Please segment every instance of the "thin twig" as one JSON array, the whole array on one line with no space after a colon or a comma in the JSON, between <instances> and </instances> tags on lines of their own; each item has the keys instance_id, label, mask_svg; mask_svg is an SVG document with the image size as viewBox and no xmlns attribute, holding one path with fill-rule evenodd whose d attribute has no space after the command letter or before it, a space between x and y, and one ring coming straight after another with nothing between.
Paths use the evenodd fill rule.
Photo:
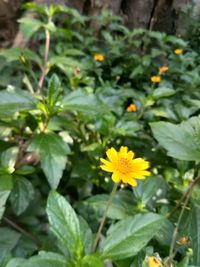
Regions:
<instances>
[{"instance_id":1,"label":"thin twig","mask_svg":"<svg viewBox=\"0 0 200 267\"><path fill-rule=\"evenodd\" d=\"M177 203L173 210L169 213L167 217L168 217L168 218L172 216L173 213L174 215L174 213L181 205L187 196L193 188L200 180L200 176L198 177L190 183L190 184L187 190L181 198Z\"/></svg>"},{"instance_id":2,"label":"thin twig","mask_svg":"<svg viewBox=\"0 0 200 267\"><path fill-rule=\"evenodd\" d=\"M50 44L50 33L48 29L46 29L45 32L46 42L45 40L45 45L44 62L44 66L43 66L41 75L38 85L38 89L41 91L43 87L45 77L48 71L48 60ZM51 19L50 17L48 21L50 24Z\"/></svg>"},{"instance_id":3,"label":"thin twig","mask_svg":"<svg viewBox=\"0 0 200 267\"><path fill-rule=\"evenodd\" d=\"M19 232L21 233L29 239L33 241L38 247L41 247L41 242L32 235L32 234L25 230L10 219L6 218L8 217L3 216L3 220L8 224L18 231Z\"/></svg>"},{"instance_id":4,"label":"thin twig","mask_svg":"<svg viewBox=\"0 0 200 267\"><path fill-rule=\"evenodd\" d=\"M101 220L101 222L97 233L96 238L93 245L92 250L92 252L95 252L97 247L100 236L104 225L107 214L110 206L112 202L114 196L116 192L118 186L117 182L116 184L114 184L112 191L110 194L110 196L107 203L103 216Z\"/></svg>"},{"instance_id":5,"label":"thin twig","mask_svg":"<svg viewBox=\"0 0 200 267\"><path fill-rule=\"evenodd\" d=\"M194 187L198 182L200 180L200 176L199 176L192 182L191 183L188 189L185 194L181 199L185 199L184 203L181 210L177 223L173 233L172 239L170 247L169 258L167 262L169 266L172 266L173 256L174 258L174 253L173 253L177 236L180 224L185 210L190 198L190 196ZM181 203L179 200L178 205L179 203ZM175 207L176 208L179 206Z\"/></svg>"}]
</instances>

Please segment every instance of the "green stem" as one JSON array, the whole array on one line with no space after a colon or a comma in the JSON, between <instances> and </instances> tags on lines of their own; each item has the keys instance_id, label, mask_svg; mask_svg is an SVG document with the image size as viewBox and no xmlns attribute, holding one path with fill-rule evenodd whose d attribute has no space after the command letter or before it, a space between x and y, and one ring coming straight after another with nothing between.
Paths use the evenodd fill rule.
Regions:
<instances>
[{"instance_id":1,"label":"green stem","mask_svg":"<svg viewBox=\"0 0 200 267\"><path fill-rule=\"evenodd\" d=\"M174 249L177 236L180 224L185 210L190 198L192 191L194 187L198 182L200 180L200 176L199 176L192 182L191 183L189 187L184 196L184 202L179 216L178 219L176 226L174 230L170 247L169 256L169 258L167 262L171 267L172 263L174 255ZM179 202L178 205L176 208L181 204Z\"/></svg>"},{"instance_id":2,"label":"green stem","mask_svg":"<svg viewBox=\"0 0 200 267\"><path fill-rule=\"evenodd\" d=\"M103 216L101 220L101 222L97 233L96 238L93 245L92 250L92 252L95 252L98 244L98 242L100 238L101 233L106 219L109 208L112 202L114 196L117 190L118 184L119 183L115 183L113 187L112 192L111 191L110 196L107 203Z\"/></svg>"}]
</instances>

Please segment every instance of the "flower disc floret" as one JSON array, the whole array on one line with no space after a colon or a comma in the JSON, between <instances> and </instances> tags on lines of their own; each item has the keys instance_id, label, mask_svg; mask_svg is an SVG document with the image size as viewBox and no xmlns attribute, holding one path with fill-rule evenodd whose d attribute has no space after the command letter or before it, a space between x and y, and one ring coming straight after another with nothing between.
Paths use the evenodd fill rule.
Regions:
<instances>
[{"instance_id":1,"label":"flower disc floret","mask_svg":"<svg viewBox=\"0 0 200 267\"><path fill-rule=\"evenodd\" d=\"M102 170L113 173L112 176L112 180L117 183L121 182L129 184L133 186L137 186L137 181L134 179L144 179L145 177L150 175L150 172L146 170L149 168L149 162L141 158L134 158L134 152L130 150L129 152L127 147L122 146L119 151L118 153L113 147L107 150L106 154L108 158L108 160L107 160L103 158L100 159L101 161L104 165L100 166Z\"/></svg>"}]
</instances>

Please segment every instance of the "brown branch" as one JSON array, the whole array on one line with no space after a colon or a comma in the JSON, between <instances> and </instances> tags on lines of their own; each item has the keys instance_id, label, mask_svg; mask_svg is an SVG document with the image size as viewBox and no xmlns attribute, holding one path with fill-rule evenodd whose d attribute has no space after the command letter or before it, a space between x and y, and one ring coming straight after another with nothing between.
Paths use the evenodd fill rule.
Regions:
<instances>
[{"instance_id":1,"label":"brown branch","mask_svg":"<svg viewBox=\"0 0 200 267\"><path fill-rule=\"evenodd\" d=\"M3 216L3 218L2 218L5 222L11 226L19 232L21 233L29 239L33 241L38 247L41 247L41 243L37 238L27 231L22 228L22 227L18 225L10 219L6 218L8 217Z\"/></svg>"}]
</instances>

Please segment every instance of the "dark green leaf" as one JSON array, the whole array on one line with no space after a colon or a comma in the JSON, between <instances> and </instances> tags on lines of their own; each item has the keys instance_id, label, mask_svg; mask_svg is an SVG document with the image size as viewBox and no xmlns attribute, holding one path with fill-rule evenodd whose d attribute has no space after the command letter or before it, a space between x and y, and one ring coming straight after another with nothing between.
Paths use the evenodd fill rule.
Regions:
<instances>
[{"instance_id":1,"label":"dark green leaf","mask_svg":"<svg viewBox=\"0 0 200 267\"><path fill-rule=\"evenodd\" d=\"M12 147L8 149L2 153L1 158L1 163L3 167L4 169L5 167L6 172L10 173L10 174L14 172L15 170L15 165L18 155L19 150L18 147Z\"/></svg>"},{"instance_id":2,"label":"dark green leaf","mask_svg":"<svg viewBox=\"0 0 200 267\"><path fill-rule=\"evenodd\" d=\"M158 141L160 145L164 147L168 151L168 155L178 159L191 161L200 160L200 121L199 117L193 117L187 121L182 123L178 125L166 122L159 122L151 123L150 125L153 132L154 136Z\"/></svg>"},{"instance_id":3,"label":"dark green leaf","mask_svg":"<svg viewBox=\"0 0 200 267\"><path fill-rule=\"evenodd\" d=\"M98 256L92 255L88 255L84 257L81 262L81 266L80 267L104 267L104 263L103 262Z\"/></svg>"},{"instance_id":4,"label":"dark green leaf","mask_svg":"<svg viewBox=\"0 0 200 267\"><path fill-rule=\"evenodd\" d=\"M61 245L63 252L68 250L72 258L75 257L80 257L83 251L83 244L82 237L79 220L75 212L68 202L66 201L64 197L53 191L49 195L47 203L47 212L50 225L52 231L58 239Z\"/></svg>"},{"instance_id":5,"label":"dark green leaf","mask_svg":"<svg viewBox=\"0 0 200 267\"><path fill-rule=\"evenodd\" d=\"M11 193L10 198L13 210L16 215L19 215L24 212L29 205L29 202L33 199L34 195L34 189L32 183L27 180L26 178L18 176L14 176L14 187Z\"/></svg>"},{"instance_id":6,"label":"dark green leaf","mask_svg":"<svg viewBox=\"0 0 200 267\"><path fill-rule=\"evenodd\" d=\"M65 143L61 137L55 134L51 133L43 133L34 136L30 145L28 148L29 151L38 152L40 156L41 160L41 166L46 176L49 183L53 189L56 189L62 176L63 171L65 167L65 165L67 161L67 155L70 151L69 146Z\"/></svg>"},{"instance_id":7,"label":"dark green leaf","mask_svg":"<svg viewBox=\"0 0 200 267\"><path fill-rule=\"evenodd\" d=\"M0 92L0 116L6 116L6 117L18 111L29 110L35 108L35 102L33 98L27 92L26 94L19 90L15 91L9 91L3 90L1 91Z\"/></svg>"},{"instance_id":8,"label":"dark green leaf","mask_svg":"<svg viewBox=\"0 0 200 267\"><path fill-rule=\"evenodd\" d=\"M15 231L5 227L1 227L3 228L0 228L0 251L7 250L5 251L10 251L16 246L21 235Z\"/></svg>"},{"instance_id":9,"label":"dark green leaf","mask_svg":"<svg viewBox=\"0 0 200 267\"><path fill-rule=\"evenodd\" d=\"M175 94L175 90L174 90L170 88L159 88L154 90L152 95L154 99L159 99L161 98L170 96Z\"/></svg>"},{"instance_id":10,"label":"dark green leaf","mask_svg":"<svg viewBox=\"0 0 200 267\"><path fill-rule=\"evenodd\" d=\"M41 251L37 256L32 257L28 260L24 262L21 266L22 267L68 267L69 265L65 258L61 255L56 253L49 252L45 252Z\"/></svg>"},{"instance_id":11,"label":"dark green leaf","mask_svg":"<svg viewBox=\"0 0 200 267\"><path fill-rule=\"evenodd\" d=\"M100 102L98 100L94 94L88 94L83 91L79 90L77 90L75 91L70 93L66 96L63 98L62 103L65 110L76 111L81 112L85 114L91 114L101 115L108 112L108 107L107 107Z\"/></svg>"},{"instance_id":12,"label":"dark green leaf","mask_svg":"<svg viewBox=\"0 0 200 267\"><path fill-rule=\"evenodd\" d=\"M20 26L20 27L22 31L24 36L27 40L30 39L30 38L39 28L43 26L43 23L42 22L38 20L33 18L28 18L28 17L26 18L22 18L17 21L22 24Z\"/></svg>"},{"instance_id":13,"label":"dark green leaf","mask_svg":"<svg viewBox=\"0 0 200 267\"><path fill-rule=\"evenodd\" d=\"M101 248L102 257L105 259L118 260L136 255L153 237L157 231L161 228L164 221L163 217L159 215L150 213L143 215L137 215L133 217L129 217L122 220L110 227L108 231L108 235L102 243Z\"/></svg>"},{"instance_id":14,"label":"dark green leaf","mask_svg":"<svg viewBox=\"0 0 200 267\"><path fill-rule=\"evenodd\" d=\"M12 188L12 177L9 175L2 175L4 176L0 176L0 221L2 217L5 209L5 204L10 193Z\"/></svg>"}]
</instances>

